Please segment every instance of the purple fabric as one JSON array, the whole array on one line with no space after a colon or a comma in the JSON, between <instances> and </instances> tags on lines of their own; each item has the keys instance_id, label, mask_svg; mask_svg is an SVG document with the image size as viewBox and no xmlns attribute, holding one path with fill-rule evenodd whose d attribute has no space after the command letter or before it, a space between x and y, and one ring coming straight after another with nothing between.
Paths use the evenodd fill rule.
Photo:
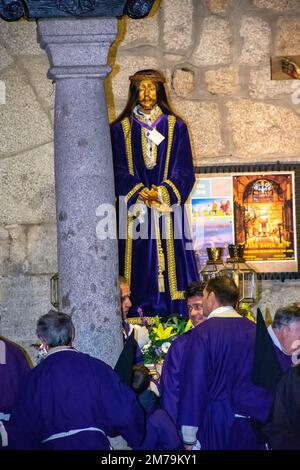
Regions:
<instances>
[{"instance_id":1,"label":"purple fabric","mask_svg":"<svg viewBox=\"0 0 300 470\"><path fill-rule=\"evenodd\" d=\"M43 440L54 434L65 432L76 429L81 429L93 427L102 429L106 435L113 436L122 435L130 446L139 446L143 438L144 420L143 410L138 403L134 392L120 381L118 377L107 364L97 359L73 350L57 352L50 355L28 374L23 390L22 396L13 412L9 429L10 448L17 449L27 449L102 450L109 449L108 439L102 433L94 431L84 431L69 437L52 440L42 444Z\"/></svg>"},{"instance_id":2,"label":"purple fabric","mask_svg":"<svg viewBox=\"0 0 300 470\"><path fill-rule=\"evenodd\" d=\"M144 441L140 447L135 448L135 450L179 450L183 449L183 445L181 440L178 434L176 427L165 410L158 409L149 416L147 420L146 436Z\"/></svg>"},{"instance_id":3,"label":"purple fabric","mask_svg":"<svg viewBox=\"0 0 300 470\"><path fill-rule=\"evenodd\" d=\"M1 345L0 346L2 354L1 355L5 356L5 362L3 365L0 360L0 412L5 413L10 413L19 393L24 378L30 370L30 366L25 354L19 346L0 336Z\"/></svg>"},{"instance_id":4,"label":"purple fabric","mask_svg":"<svg viewBox=\"0 0 300 470\"><path fill-rule=\"evenodd\" d=\"M254 324L245 318L226 318L216 317L208 320L192 331L183 359L183 363L180 374L180 380L179 425L198 426L198 437L203 449L218 450L233 448L232 443L238 442L238 449L260 448L259 443L255 445L250 420L245 418L236 418L235 414L250 416L254 419L263 421L267 420L273 400L271 393L253 384L252 379L256 329ZM244 433L235 434L240 426L245 429Z\"/></svg>"},{"instance_id":5,"label":"purple fabric","mask_svg":"<svg viewBox=\"0 0 300 470\"><path fill-rule=\"evenodd\" d=\"M161 405L163 409L165 409L174 422L177 424L179 395L180 375L180 368L182 363L182 359L192 330L191 330L180 336L173 341L164 360L160 382Z\"/></svg>"},{"instance_id":6,"label":"purple fabric","mask_svg":"<svg viewBox=\"0 0 300 470\"><path fill-rule=\"evenodd\" d=\"M129 316L137 316L136 309L141 307L145 316L157 315L166 316L176 313L188 315L187 308L184 300L171 300L168 275L168 261L170 266L173 261L167 259L166 239L162 239L162 246L165 256L166 270L164 274L165 284L165 293L159 292L158 283L157 248L155 239L151 237L151 212L148 208L148 226L141 224L140 229L145 237L132 240L131 299L133 306ZM164 175L168 145L168 119L165 115L157 126L157 130L167 138L157 147L157 165L151 170L147 169L143 157L141 135L141 126L133 120L131 130L134 176L129 173L124 136L121 123L117 123L112 126L111 133L114 160L116 191L117 196L125 196L137 185L141 183L147 188L151 188L152 184L165 187L169 193L171 206L179 201L173 189L164 179ZM184 122L177 118L176 121L170 155L169 170L167 177L176 187L181 197L181 210L193 187L195 180L190 142L187 128ZM193 251L186 249L186 244L191 242L190 237L184 225L183 212L181 220L175 220L178 226L174 227L174 217L172 213L173 233L182 233L182 237L174 240L174 251L177 286L177 290L182 291L186 289L187 285L199 278ZM124 276L126 233L123 228L123 232L119 232L119 257L120 273ZM127 208L135 203L142 188L135 192L127 203ZM119 212L126 211L126 207L119 206Z\"/></svg>"},{"instance_id":7,"label":"purple fabric","mask_svg":"<svg viewBox=\"0 0 300 470\"><path fill-rule=\"evenodd\" d=\"M263 431L263 424L269 420L272 413L275 396L275 393L268 390L264 390L264 398L262 402L264 404L264 408L255 414L255 409L256 405L254 402L254 409L251 405L251 401L253 398L251 388L247 390L241 387L235 395L235 402L239 404L239 409L249 413L254 419L253 421L241 418L235 420L231 429L230 438L227 446L227 450L265 450L268 439L267 435ZM274 343L273 346L280 364L284 373L286 371L292 366L292 356L285 355ZM249 356L249 368L251 365L251 356ZM243 401L245 405L241 405ZM243 439L239 437L243 435ZM239 398L236 396L239 394Z\"/></svg>"},{"instance_id":8,"label":"purple fabric","mask_svg":"<svg viewBox=\"0 0 300 470\"><path fill-rule=\"evenodd\" d=\"M162 114L151 124L153 125L149 125L144 122L138 120L137 118L133 117L133 119L136 123L145 128L149 130L153 130L159 123L161 120L165 118L166 117Z\"/></svg>"}]
</instances>

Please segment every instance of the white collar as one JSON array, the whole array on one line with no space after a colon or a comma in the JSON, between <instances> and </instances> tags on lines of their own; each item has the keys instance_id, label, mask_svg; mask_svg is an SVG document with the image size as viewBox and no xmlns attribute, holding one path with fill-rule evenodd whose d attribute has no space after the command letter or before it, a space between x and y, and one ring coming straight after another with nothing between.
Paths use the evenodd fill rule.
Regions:
<instances>
[{"instance_id":1,"label":"white collar","mask_svg":"<svg viewBox=\"0 0 300 470\"><path fill-rule=\"evenodd\" d=\"M48 357L48 356L59 352L68 351L78 352L75 348L68 346L57 346L59 347L51 348L48 353L46 357Z\"/></svg>"},{"instance_id":2,"label":"white collar","mask_svg":"<svg viewBox=\"0 0 300 470\"><path fill-rule=\"evenodd\" d=\"M281 344L276 335L271 325L268 328L268 332L275 346L276 346L283 352Z\"/></svg>"},{"instance_id":3,"label":"white collar","mask_svg":"<svg viewBox=\"0 0 300 470\"><path fill-rule=\"evenodd\" d=\"M154 122L161 113L162 115L162 111L158 105L155 105L153 109L151 110L149 114L144 113L141 109L140 104L136 105L133 111L133 112L139 120L150 122Z\"/></svg>"},{"instance_id":4,"label":"white collar","mask_svg":"<svg viewBox=\"0 0 300 470\"><path fill-rule=\"evenodd\" d=\"M208 319L216 317L220 317L224 318L227 317L236 318L241 318L241 317L235 310L232 306L221 306L212 311L207 318Z\"/></svg>"}]
</instances>

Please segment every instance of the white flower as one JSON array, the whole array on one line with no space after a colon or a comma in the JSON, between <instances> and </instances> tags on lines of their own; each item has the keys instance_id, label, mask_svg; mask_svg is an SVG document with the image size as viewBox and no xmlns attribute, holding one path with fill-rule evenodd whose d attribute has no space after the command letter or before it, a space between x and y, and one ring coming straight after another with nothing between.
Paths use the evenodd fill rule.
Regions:
<instances>
[{"instance_id":1,"label":"white flower","mask_svg":"<svg viewBox=\"0 0 300 470\"><path fill-rule=\"evenodd\" d=\"M144 326L137 325L133 325L135 336L135 338L140 348L143 348L149 341L149 334L148 329Z\"/></svg>"},{"instance_id":2,"label":"white flower","mask_svg":"<svg viewBox=\"0 0 300 470\"><path fill-rule=\"evenodd\" d=\"M162 351L162 352L166 354L167 353L169 348L170 348L171 344L170 342L166 342L164 343L163 343L161 347Z\"/></svg>"},{"instance_id":3,"label":"white flower","mask_svg":"<svg viewBox=\"0 0 300 470\"><path fill-rule=\"evenodd\" d=\"M142 347L142 351L144 352L148 350L151 346L151 341L150 341Z\"/></svg>"}]
</instances>

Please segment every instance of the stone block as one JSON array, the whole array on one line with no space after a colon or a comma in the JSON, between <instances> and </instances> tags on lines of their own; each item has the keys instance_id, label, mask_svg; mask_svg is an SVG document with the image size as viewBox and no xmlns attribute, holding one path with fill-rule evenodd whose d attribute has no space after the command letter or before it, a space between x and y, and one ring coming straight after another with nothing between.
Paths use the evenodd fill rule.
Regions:
<instances>
[{"instance_id":1,"label":"stone block","mask_svg":"<svg viewBox=\"0 0 300 470\"><path fill-rule=\"evenodd\" d=\"M281 18L278 22L277 34L275 46L275 55L299 55L300 35L300 19L287 19Z\"/></svg>"},{"instance_id":2,"label":"stone block","mask_svg":"<svg viewBox=\"0 0 300 470\"><path fill-rule=\"evenodd\" d=\"M19 57L18 63L22 69L26 71L28 82L31 86L35 93L37 97L39 102L43 107L46 111L54 108L55 89L55 85L52 81L47 78L47 73L49 69L49 63L45 54L44 56L34 57Z\"/></svg>"},{"instance_id":3,"label":"stone block","mask_svg":"<svg viewBox=\"0 0 300 470\"><path fill-rule=\"evenodd\" d=\"M183 118L188 125L193 146L195 164L202 164L201 157L204 156L217 156L223 153L224 149L224 145L221 133L221 117L218 106L217 104L210 102L191 101L180 99L176 99L174 102L174 108L176 113Z\"/></svg>"},{"instance_id":4,"label":"stone block","mask_svg":"<svg viewBox=\"0 0 300 470\"><path fill-rule=\"evenodd\" d=\"M184 0L184 8L182 0L171 0L173 1L162 2L163 24L163 37L164 49L167 51L184 51L189 49L193 43L193 28L194 8L192 0Z\"/></svg>"},{"instance_id":5,"label":"stone block","mask_svg":"<svg viewBox=\"0 0 300 470\"><path fill-rule=\"evenodd\" d=\"M232 45L232 35L230 25L227 20L214 16L208 16L203 21L202 30L199 43L195 49L192 58L194 64L198 66L205 66L223 64L229 63L231 59Z\"/></svg>"},{"instance_id":6,"label":"stone block","mask_svg":"<svg viewBox=\"0 0 300 470\"><path fill-rule=\"evenodd\" d=\"M56 224L45 224L41 225L34 225L28 226L28 259L31 273L53 273L57 271L57 241Z\"/></svg>"},{"instance_id":7,"label":"stone block","mask_svg":"<svg viewBox=\"0 0 300 470\"><path fill-rule=\"evenodd\" d=\"M36 22L32 21L28 22L29 21L8 22L1 20L0 35L0 43L3 44L8 51L15 56L28 55L44 55L37 42L37 27Z\"/></svg>"},{"instance_id":8,"label":"stone block","mask_svg":"<svg viewBox=\"0 0 300 470\"><path fill-rule=\"evenodd\" d=\"M51 307L49 300L50 296L50 275L29 276L25 275L9 276L1 279L0 299L1 319L1 330L2 334L15 341L29 341L36 342L37 340L35 333L37 319L42 315L48 312Z\"/></svg>"},{"instance_id":9,"label":"stone block","mask_svg":"<svg viewBox=\"0 0 300 470\"><path fill-rule=\"evenodd\" d=\"M184 97L188 95L194 90L195 86L195 78L193 70L192 70L185 68L179 68L174 71L172 79L172 87L175 92L178 96L182 96Z\"/></svg>"},{"instance_id":10,"label":"stone block","mask_svg":"<svg viewBox=\"0 0 300 470\"><path fill-rule=\"evenodd\" d=\"M155 48L158 44L159 38L158 15L156 15L147 17L139 20L135 20L128 17L124 17L120 20L119 25L119 33L116 40L118 41L120 34L120 47L133 47L148 44L152 44Z\"/></svg>"},{"instance_id":11,"label":"stone block","mask_svg":"<svg viewBox=\"0 0 300 470\"><path fill-rule=\"evenodd\" d=\"M214 95L234 95L238 93L239 87L239 74L238 67L231 66L229 67L224 67L212 70L205 71L205 80L207 84L207 88L210 93Z\"/></svg>"},{"instance_id":12,"label":"stone block","mask_svg":"<svg viewBox=\"0 0 300 470\"><path fill-rule=\"evenodd\" d=\"M227 11L231 4L231 0L206 0L206 2L205 2L207 7L210 12L216 14L220 13L224 13Z\"/></svg>"},{"instance_id":13,"label":"stone block","mask_svg":"<svg viewBox=\"0 0 300 470\"><path fill-rule=\"evenodd\" d=\"M299 281L295 280L285 280L285 282L267 280L269 281L262 281L261 292L261 296L257 305L261 310L264 315L267 309L270 313L273 318L275 313L279 307L284 306L291 304L295 302L299 302Z\"/></svg>"},{"instance_id":14,"label":"stone block","mask_svg":"<svg viewBox=\"0 0 300 470\"><path fill-rule=\"evenodd\" d=\"M55 220L55 200L54 177L53 146L52 143L15 156L0 160L0 198L1 204L0 219L0 223L5 224L32 224Z\"/></svg>"},{"instance_id":15,"label":"stone block","mask_svg":"<svg viewBox=\"0 0 300 470\"><path fill-rule=\"evenodd\" d=\"M0 135L1 146L0 151L0 157L20 152L43 144L53 140L53 133L50 121L38 101L32 88L28 83L25 76L18 67L8 69L4 72L0 74L0 80L5 81L6 87L6 104L0 106L0 120L1 124Z\"/></svg>"},{"instance_id":16,"label":"stone block","mask_svg":"<svg viewBox=\"0 0 300 470\"><path fill-rule=\"evenodd\" d=\"M293 11L299 11L300 13L300 7L299 0L253 0L254 5L260 9L264 9L273 10L277 12L286 12L290 10Z\"/></svg>"},{"instance_id":17,"label":"stone block","mask_svg":"<svg viewBox=\"0 0 300 470\"><path fill-rule=\"evenodd\" d=\"M9 234L10 243L9 262L9 267L8 269L10 274L15 275L28 272L27 247L27 227L22 225L13 224L5 226Z\"/></svg>"},{"instance_id":18,"label":"stone block","mask_svg":"<svg viewBox=\"0 0 300 470\"><path fill-rule=\"evenodd\" d=\"M285 95L289 95L292 96L293 90L293 84L298 81L271 80L271 73L270 66L266 66L259 69L250 71L250 79L249 86L250 96L254 98L263 99L278 98Z\"/></svg>"},{"instance_id":19,"label":"stone block","mask_svg":"<svg viewBox=\"0 0 300 470\"><path fill-rule=\"evenodd\" d=\"M300 141L299 137L300 129L300 116L298 116L290 109L280 106L276 106L264 103L254 103L248 100L242 100L238 101L232 101L227 104L229 111L229 115L228 124L231 129L236 154L243 158L259 158L261 162L269 156L276 156L280 159L292 156L299 156L300 150Z\"/></svg>"},{"instance_id":20,"label":"stone block","mask_svg":"<svg viewBox=\"0 0 300 470\"><path fill-rule=\"evenodd\" d=\"M7 266L9 261L10 249L10 244L9 233L7 229L4 226L0 225L0 275L6 274L7 270Z\"/></svg>"},{"instance_id":21,"label":"stone block","mask_svg":"<svg viewBox=\"0 0 300 470\"><path fill-rule=\"evenodd\" d=\"M271 29L268 23L258 17L246 16L242 18L240 34L243 39L243 44L240 57L240 63L250 65L259 65L263 61L269 60L270 53L271 33Z\"/></svg>"},{"instance_id":22,"label":"stone block","mask_svg":"<svg viewBox=\"0 0 300 470\"><path fill-rule=\"evenodd\" d=\"M2 44L0 44L0 59L1 57L0 66L0 70L5 68L13 63L13 58L7 51L5 47L4 48Z\"/></svg>"},{"instance_id":23,"label":"stone block","mask_svg":"<svg viewBox=\"0 0 300 470\"><path fill-rule=\"evenodd\" d=\"M108 84L112 83L112 95L114 100L127 100L129 87L130 83L129 76L132 75L139 70L153 68L158 68L158 62L156 58L147 54L149 52L146 47L144 50L145 52L140 51L141 56L122 52L118 53L115 66L113 73L109 76L107 80Z\"/></svg>"}]
</instances>

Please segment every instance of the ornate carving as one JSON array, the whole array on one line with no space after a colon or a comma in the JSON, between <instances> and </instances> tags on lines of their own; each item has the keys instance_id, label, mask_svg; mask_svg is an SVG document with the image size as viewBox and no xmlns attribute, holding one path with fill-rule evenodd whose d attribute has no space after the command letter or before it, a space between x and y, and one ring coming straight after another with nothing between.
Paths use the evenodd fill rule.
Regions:
<instances>
[{"instance_id":1,"label":"ornate carving","mask_svg":"<svg viewBox=\"0 0 300 470\"><path fill-rule=\"evenodd\" d=\"M84 13L89 12L95 9L96 4L96 0L57 0L57 8L60 10L66 11L72 15L79 16L83 14Z\"/></svg>"},{"instance_id":2,"label":"ornate carving","mask_svg":"<svg viewBox=\"0 0 300 470\"><path fill-rule=\"evenodd\" d=\"M49 18L75 16L78 17L112 17L121 16L125 14L136 19L145 17L150 12L155 0L68 0L0 0L0 17L8 21L16 20L24 16L30 19L37 18Z\"/></svg>"},{"instance_id":3,"label":"ornate carving","mask_svg":"<svg viewBox=\"0 0 300 470\"><path fill-rule=\"evenodd\" d=\"M148 15L151 10L155 0L127 0L126 5L124 9L124 14L125 14L132 18L136 19L143 18Z\"/></svg>"},{"instance_id":4,"label":"ornate carving","mask_svg":"<svg viewBox=\"0 0 300 470\"><path fill-rule=\"evenodd\" d=\"M0 2L0 17L1 17L6 20L10 21L19 19L25 15L26 5L25 1L19 0L3 0L1 1Z\"/></svg>"}]
</instances>

